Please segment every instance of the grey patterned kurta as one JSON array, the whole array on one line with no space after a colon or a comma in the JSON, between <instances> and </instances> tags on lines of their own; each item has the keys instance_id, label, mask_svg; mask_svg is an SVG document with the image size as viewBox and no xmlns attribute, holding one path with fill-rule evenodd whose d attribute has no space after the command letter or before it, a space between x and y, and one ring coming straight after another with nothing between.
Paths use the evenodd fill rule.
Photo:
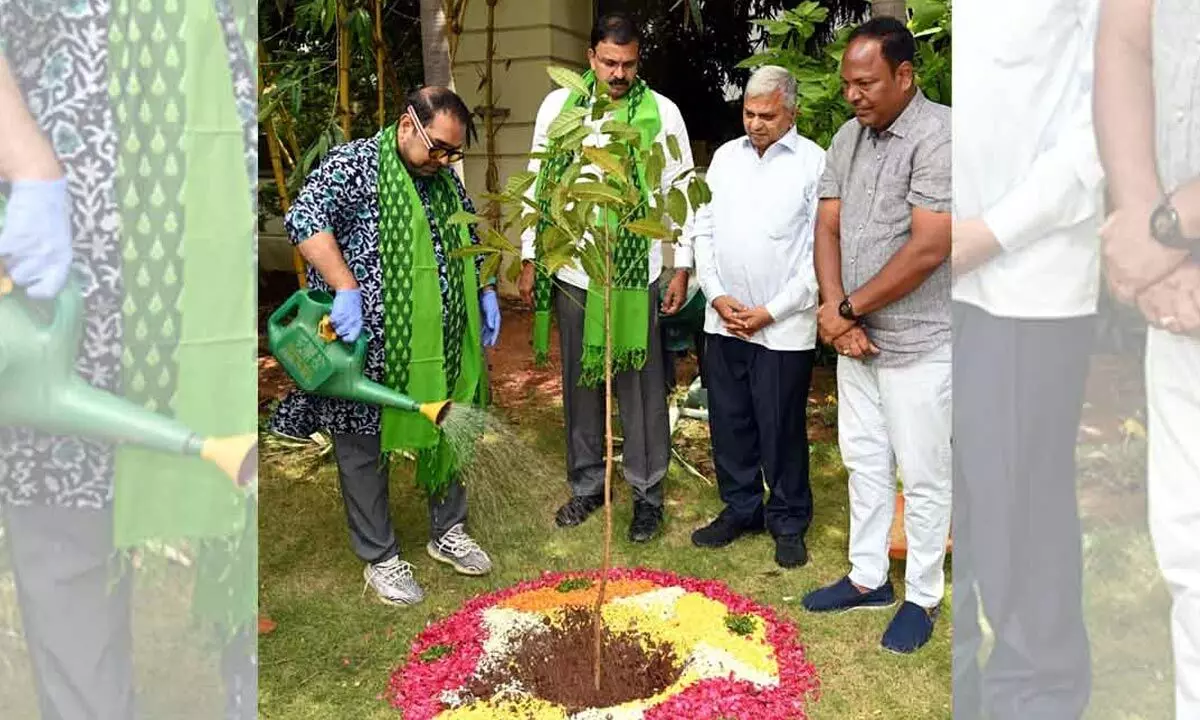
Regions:
<instances>
[{"instance_id":1,"label":"grey patterned kurta","mask_svg":"<svg viewBox=\"0 0 1200 720\"><path fill-rule=\"evenodd\" d=\"M377 196L378 167L381 132L372 137L352 141L332 149L312 173L287 214L285 224L291 242L296 245L322 231L332 231L347 265L361 287L363 331L370 335L364 372L369 379L382 383L384 378L385 356L383 342L383 282L379 249L380 208ZM332 398L319 397L296 391L283 400L270 422L270 430L290 437L305 438L320 429L331 433L377 435L380 431L380 412L376 406ZM443 329L449 319L446 303L449 288L444 250L433 218L426 181L414 175L414 182L430 223L443 300ZM306 273L311 288L333 293L331 288L311 265ZM451 172L463 206L470 213L474 208L457 176ZM476 256L477 270L482 263L482 256ZM472 243L479 243L472 227Z\"/></svg>"},{"instance_id":2,"label":"grey patterned kurta","mask_svg":"<svg viewBox=\"0 0 1200 720\"><path fill-rule=\"evenodd\" d=\"M873 278L910 238L913 206L948 214L952 207L950 108L931 102L920 91L889 128L879 134L852 119L842 126L831 143L819 189L820 198L841 198L840 235L843 286L849 294ZM912 293L864 318L863 325L881 354L864 361L880 366L898 366L912 362L951 342L950 297L950 262L946 261Z\"/></svg>"}]
</instances>

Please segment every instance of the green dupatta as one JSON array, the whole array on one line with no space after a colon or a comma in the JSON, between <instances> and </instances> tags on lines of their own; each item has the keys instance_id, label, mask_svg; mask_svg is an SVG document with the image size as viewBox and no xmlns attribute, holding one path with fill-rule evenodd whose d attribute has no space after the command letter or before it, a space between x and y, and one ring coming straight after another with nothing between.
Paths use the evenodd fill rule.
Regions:
<instances>
[{"instance_id":1,"label":"green dupatta","mask_svg":"<svg viewBox=\"0 0 1200 720\"><path fill-rule=\"evenodd\" d=\"M651 240L622 230L617 239L613 254L615 276L611 296L612 314L613 370L617 371L639 369L644 365L648 344L649 299L648 255ZM535 313L533 337L535 363L541 365L548 360L552 279L544 269L540 237L547 226L552 193L574 158L571 154L562 153L542 163L536 181L535 196L542 211L542 218L537 227L539 238L535 245L536 265L534 296ZM603 291L592 282L587 295L580 385L598 386L604 379L605 335ZM639 77L625 98L625 104L618 117L640 131L642 148L651 148L661 129L661 120L654 95ZM644 166L635 162L635 182L644 199L649 197ZM572 91L565 102L563 110L589 103L592 98ZM594 93L595 74L589 71L582 77ZM557 149L552 141L547 150L553 154ZM616 217L609 217L615 225Z\"/></svg>"},{"instance_id":2,"label":"green dupatta","mask_svg":"<svg viewBox=\"0 0 1200 720\"><path fill-rule=\"evenodd\" d=\"M384 304L385 385L423 403L447 399L466 404L484 401L483 364L478 301L478 279L473 258L456 256L454 251L472 244L468 227L446 222L462 206L451 171L445 169L428 181L432 212L446 257L448 278L447 319L443 322L443 299L429 220L414 182L398 154L395 123L383 131L380 143L378 193L380 212L380 243ZM417 452L416 484L431 495L441 494L449 485L459 460L441 431L420 414L389 408L382 409L381 438L382 450Z\"/></svg>"}]
</instances>

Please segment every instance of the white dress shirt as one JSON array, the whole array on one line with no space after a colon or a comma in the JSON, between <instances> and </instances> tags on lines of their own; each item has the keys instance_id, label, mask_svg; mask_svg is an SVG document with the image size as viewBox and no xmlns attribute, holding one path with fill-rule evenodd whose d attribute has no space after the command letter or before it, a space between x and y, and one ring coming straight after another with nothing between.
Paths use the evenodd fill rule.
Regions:
<instances>
[{"instance_id":1,"label":"white dress shirt","mask_svg":"<svg viewBox=\"0 0 1200 720\"><path fill-rule=\"evenodd\" d=\"M711 301L726 294L750 308L764 305L775 321L750 337L750 341L774 350L799 351L815 348L817 289L813 257L813 242L818 203L818 185L824 169L825 152L815 143L798 135L794 126L760 157L747 136L726 143L717 150L706 176L713 200L697 212L695 246L698 278L707 300L705 332L730 336Z\"/></svg>"},{"instance_id":2,"label":"white dress shirt","mask_svg":"<svg viewBox=\"0 0 1200 720\"><path fill-rule=\"evenodd\" d=\"M687 130L681 113L676 104L664 96L650 89L657 104L662 127L655 141L662 144L666 161L662 178L662 191L669 190L675 181L694 166ZM561 112L570 92L567 88L559 88L546 96L537 114L532 144L533 152L543 151L546 146L549 126ZM692 237L692 215L690 211L681 236L674 248L674 267L691 269L693 262ZM586 290L589 279L581 265L577 263L562 267L556 274L558 280ZM652 239L648 255L650 283L656 281L664 268L661 242ZM593 122L589 118L584 122L595 132L584 140L584 145L602 147L608 143L608 137L598 132L601 125L613 117L611 111L599 121ZM535 230L531 227L522 233L522 260L535 260ZM666 137L674 134L679 145L680 159L675 161L669 152ZM531 159L527 170L537 173L540 167L540 159ZM531 200L535 199L536 181L525 194ZM686 192L690 176L679 181L679 189ZM599 169L589 165L583 171L601 174Z\"/></svg>"},{"instance_id":3,"label":"white dress shirt","mask_svg":"<svg viewBox=\"0 0 1200 720\"><path fill-rule=\"evenodd\" d=\"M1100 279L1098 230L1102 212L1102 175L1092 122L1092 59L1099 0L1015 0L1000 13L989 3L967 2L955 7L955 46L953 86L953 167L955 220L982 218L1004 251L954 283L953 298L979 307L995 316L1022 318L1061 318L1085 316L1096 312Z\"/></svg>"}]
</instances>

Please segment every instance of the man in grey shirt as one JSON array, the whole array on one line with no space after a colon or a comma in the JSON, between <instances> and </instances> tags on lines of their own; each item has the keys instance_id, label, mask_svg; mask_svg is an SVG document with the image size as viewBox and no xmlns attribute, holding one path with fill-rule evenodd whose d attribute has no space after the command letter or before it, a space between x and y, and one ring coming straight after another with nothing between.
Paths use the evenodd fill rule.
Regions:
<instances>
[{"instance_id":1,"label":"man in grey shirt","mask_svg":"<svg viewBox=\"0 0 1200 720\"><path fill-rule=\"evenodd\" d=\"M929 101L914 84L915 40L902 22L887 17L870 20L852 33L842 61L843 92L857 115L838 131L827 154L815 240L815 266L821 297L818 319L820 337L838 350L839 440L843 460L850 474L850 574L804 597L805 608L818 612L893 605L896 596L888 576L888 537L896 505L896 464L903 474L907 560L905 601L883 635L882 645L893 652L913 652L929 640L944 592L944 559L951 514L951 349L950 290L951 128L949 108Z\"/></svg>"}]
</instances>

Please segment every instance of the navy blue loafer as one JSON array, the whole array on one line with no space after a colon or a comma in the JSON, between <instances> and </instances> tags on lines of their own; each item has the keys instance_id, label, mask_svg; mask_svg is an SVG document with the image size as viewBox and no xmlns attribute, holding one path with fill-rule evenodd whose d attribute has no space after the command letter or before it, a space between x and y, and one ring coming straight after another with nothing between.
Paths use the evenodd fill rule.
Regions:
<instances>
[{"instance_id":1,"label":"navy blue loafer","mask_svg":"<svg viewBox=\"0 0 1200 720\"><path fill-rule=\"evenodd\" d=\"M928 642L931 637L939 611L936 606L931 612L912 602L904 601L883 635L881 644L885 649L895 653L905 654L914 652Z\"/></svg>"},{"instance_id":2,"label":"navy blue loafer","mask_svg":"<svg viewBox=\"0 0 1200 720\"><path fill-rule=\"evenodd\" d=\"M803 607L812 612L836 612L864 608L877 608L888 607L894 604L895 596L891 581L886 581L881 587L865 592L860 592L847 576L833 584L810 592L802 600Z\"/></svg>"}]
</instances>

